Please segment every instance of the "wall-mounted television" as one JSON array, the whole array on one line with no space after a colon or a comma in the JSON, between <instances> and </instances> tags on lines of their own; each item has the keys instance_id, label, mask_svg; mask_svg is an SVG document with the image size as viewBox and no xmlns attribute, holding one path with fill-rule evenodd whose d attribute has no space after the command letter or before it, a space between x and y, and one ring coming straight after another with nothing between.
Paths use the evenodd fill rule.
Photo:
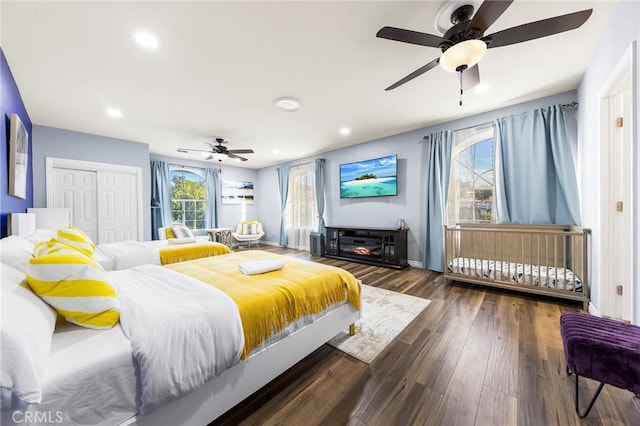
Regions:
<instances>
[{"instance_id":1,"label":"wall-mounted television","mask_svg":"<svg viewBox=\"0 0 640 426\"><path fill-rule=\"evenodd\" d=\"M397 195L397 155L390 155L384 157L345 164L340 164L340 198L356 198L369 197L392 196Z\"/></svg>"}]
</instances>

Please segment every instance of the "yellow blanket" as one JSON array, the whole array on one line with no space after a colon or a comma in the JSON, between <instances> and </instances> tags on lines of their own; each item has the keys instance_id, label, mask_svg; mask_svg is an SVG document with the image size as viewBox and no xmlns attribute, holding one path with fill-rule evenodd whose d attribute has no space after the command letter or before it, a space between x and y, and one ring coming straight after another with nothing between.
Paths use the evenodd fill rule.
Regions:
<instances>
[{"instance_id":1,"label":"yellow blanket","mask_svg":"<svg viewBox=\"0 0 640 426\"><path fill-rule=\"evenodd\" d=\"M159 249L160 260L162 265L198 259L213 256L230 253L232 251L225 245L214 242L203 242L199 243L191 243L176 245L171 245L165 246Z\"/></svg>"},{"instance_id":2,"label":"yellow blanket","mask_svg":"<svg viewBox=\"0 0 640 426\"><path fill-rule=\"evenodd\" d=\"M247 251L220 256L168 265L166 267L216 287L231 297L238 306L244 330L245 340L243 359L256 347L275 332L281 330L290 322L305 315L318 313L334 304L345 301L360 309L360 284L353 275L342 269L260 251ZM282 269L258 275L244 276L239 270L239 264L273 258L282 260L285 264Z\"/></svg>"}]
</instances>

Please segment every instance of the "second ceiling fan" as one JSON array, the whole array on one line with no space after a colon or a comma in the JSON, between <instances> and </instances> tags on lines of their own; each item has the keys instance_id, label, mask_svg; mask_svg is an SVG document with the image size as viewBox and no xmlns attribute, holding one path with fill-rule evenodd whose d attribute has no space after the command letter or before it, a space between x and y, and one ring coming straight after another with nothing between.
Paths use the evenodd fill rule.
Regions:
<instances>
[{"instance_id":1,"label":"second ceiling fan","mask_svg":"<svg viewBox=\"0 0 640 426\"><path fill-rule=\"evenodd\" d=\"M183 153L192 152L201 152L206 155L205 159L208 160L215 159L219 161L229 158L243 161L248 161L248 159L237 154L251 154L255 152L251 149L234 149L230 150L222 145L229 142L228 140L220 137L210 137L211 142L207 141L203 142L211 148L207 150L205 150L186 148L180 148L176 151Z\"/></svg>"},{"instance_id":2,"label":"second ceiling fan","mask_svg":"<svg viewBox=\"0 0 640 426\"><path fill-rule=\"evenodd\" d=\"M460 78L461 94L463 89L470 89L480 83L478 63L484 55L487 49L515 44L575 29L581 26L592 15L592 9L585 10L528 23L507 29L485 36L485 32L503 13L514 0L485 0L474 15L474 7L470 5L463 5L455 9L451 15L452 26L442 37L425 33L393 27L384 27L377 32L376 37L407 43L441 49L442 55L403 78L384 90L392 90L440 65L447 71L458 73Z\"/></svg>"}]
</instances>

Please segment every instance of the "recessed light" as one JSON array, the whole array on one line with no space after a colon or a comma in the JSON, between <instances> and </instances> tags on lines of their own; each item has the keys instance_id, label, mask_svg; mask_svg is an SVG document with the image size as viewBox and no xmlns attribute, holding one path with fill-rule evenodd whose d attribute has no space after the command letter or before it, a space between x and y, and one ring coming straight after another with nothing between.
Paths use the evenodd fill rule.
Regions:
<instances>
[{"instance_id":1,"label":"recessed light","mask_svg":"<svg viewBox=\"0 0 640 426\"><path fill-rule=\"evenodd\" d=\"M106 112L108 116L112 117L113 118L121 118L123 115L122 111L119 110L114 108L108 108Z\"/></svg>"},{"instance_id":2,"label":"recessed light","mask_svg":"<svg viewBox=\"0 0 640 426\"><path fill-rule=\"evenodd\" d=\"M486 84L479 84L474 88L474 92L477 94L482 94L487 92L490 90L490 86Z\"/></svg>"},{"instance_id":3,"label":"recessed light","mask_svg":"<svg viewBox=\"0 0 640 426\"><path fill-rule=\"evenodd\" d=\"M135 33L135 39L138 44L143 47L149 49L154 49L158 48L159 44L158 39L152 34L144 31L140 31Z\"/></svg>"},{"instance_id":4,"label":"recessed light","mask_svg":"<svg viewBox=\"0 0 640 426\"><path fill-rule=\"evenodd\" d=\"M274 105L281 110L287 112L293 112L298 110L301 106L301 101L295 98L291 97L282 97L278 98L274 101Z\"/></svg>"},{"instance_id":5,"label":"recessed light","mask_svg":"<svg viewBox=\"0 0 640 426\"><path fill-rule=\"evenodd\" d=\"M346 135L350 134L350 129L348 128L341 128L339 132L341 133L339 134Z\"/></svg>"},{"instance_id":6,"label":"recessed light","mask_svg":"<svg viewBox=\"0 0 640 426\"><path fill-rule=\"evenodd\" d=\"M280 154L280 150L279 149L275 149L272 151L274 155L278 155Z\"/></svg>"}]
</instances>

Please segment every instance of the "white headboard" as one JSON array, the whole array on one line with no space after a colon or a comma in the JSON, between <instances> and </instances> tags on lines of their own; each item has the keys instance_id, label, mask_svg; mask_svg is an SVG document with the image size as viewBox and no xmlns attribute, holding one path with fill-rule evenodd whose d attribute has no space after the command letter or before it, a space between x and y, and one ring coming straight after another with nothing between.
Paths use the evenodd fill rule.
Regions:
<instances>
[{"instance_id":1,"label":"white headboard","mask_svg":"<svg viewBox=\"0 0 640 426\"><path fill-rule=\"evenodd\" d=\"M25 236L33 234L37 230L36 221L36 215L32 213L8 213L8 234L10 235Z\"/></svg>"},{"instance_id":2,"label":"white headboard","mask_svg":"<svg viewBox=\"0 0 640 426\"><path fill-rule=\"evenodd\" d=\"M72 225L71 209L67 208L28 208L27 213L34 213L36 216L36 228L39 229L53 230Z\"/></svg>"}]
</instances>

